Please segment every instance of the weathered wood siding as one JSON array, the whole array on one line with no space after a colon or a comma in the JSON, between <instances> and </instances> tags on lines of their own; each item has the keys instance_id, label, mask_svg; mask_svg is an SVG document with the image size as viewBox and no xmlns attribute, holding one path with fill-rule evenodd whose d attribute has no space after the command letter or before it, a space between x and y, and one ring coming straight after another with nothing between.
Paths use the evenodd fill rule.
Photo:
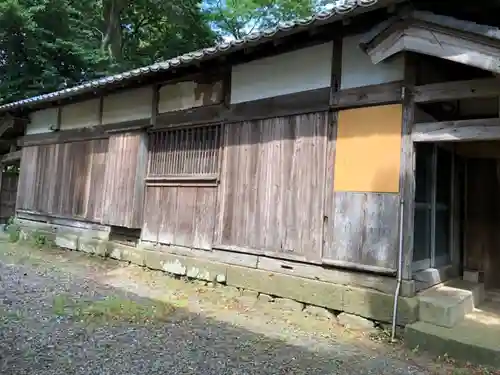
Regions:
<instances>
[{"instance_id":1,"label":"weathered wood siding","mask_svg":"<svg viewBox=\"0 0 500 375\"><path fill-rule=\"evenodd\" d=\"M321 258L322 230L323 222L322 209L324 194L326 143L326 133L328 114L324 112L311 114L232 124L226 127L222 173L218 199L219 210L215 242L222 245L260 249L291 254L317 260Z\"/></svg>"},{"instance_id":2,"label":"weathered wood siding","mask_svg":"<svg viewBox=\"0 0 500 375\"><path fill-rule=\"evenodd\" d=\"M220 159L221 125L212 125L195 128L170 130L151 133L149 137L149 156L147 182L142 239L148 241L202 249L210 249L212 244L215 221L215 210Z\"/></svg>"},{"instance_id":3,"label":"weathered wood siding","mask_svg":"<svg viewBox=\"0 0 500 375\"><path fill-rule=\"evenodd\" d=\"M103 187L105 179L105 166L108 144L108 139L94 140L70 143L34 146L23 148L20 170L19 184L16 209L80 218L100 223L103 217Z\"/></svg>"},{"instance_id":4,"label":"weathered wood siding","mask_svg":"<svg viewBox=\"0 0 500 375\"><path fill-rule=\"evenodd\" d=\"M0 223L5 224L10 217L15 215L16 200L19 175L12 173L5 173L5 171L2 175L1 187L0 192Z\"/></svg>"},{"instance_id":5,"label":"weathered wood siding","mask_svg":"<svg viewBox=\"0 0 500 375\"><path fill-rule=\"evenodd\" d=\"M146 191L146 199L144 213L144 223L142 236L143 240L165 244L205 249L211 249L215 220L215 206L217 189L213 186L147 186Z\"/></svg>"},{"instance_id":6,"label":"weathered wood siding","mask_svg":"<svg viewBox=\"0 0 500 375\"><path fill-rule=\"evenodd\" d=\"M371 266L376 266L391 269L396 268L398 239L399 194L385 194L350 192L335 192L334 213L333 232L332 236L333 240L331 246L325 247L323 256L325 259L336 260Z\"/></svg>"},{"instance_id":7,"label":"weathered wood siding","mask_svg":"<svg viewBox=\"0 0 500 375\"><path fill-rule=\"evenodd\" d=\"M144 196L147 159L147 135L143 132L130 132L111 135L109 141L109 146L105 169L106 173L105 183L103 187L104 191L104 214L103 223L116 226L121 226L131 228L140 228L142 225L142 220Z\"/></svg>"}]
</instances>

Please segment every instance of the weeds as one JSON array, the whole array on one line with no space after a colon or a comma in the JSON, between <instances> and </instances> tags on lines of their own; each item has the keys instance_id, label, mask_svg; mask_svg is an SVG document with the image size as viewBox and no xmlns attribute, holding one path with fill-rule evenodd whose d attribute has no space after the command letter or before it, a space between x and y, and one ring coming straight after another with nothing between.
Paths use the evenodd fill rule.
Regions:
<instances>
[{"instance_id":1,"label":"weeds","mask_svg":"<svg viewBox=\"0 0 500 375\"><path fill-rule=\"evenodd\" d=\"M15 243L19 242L21 235L21 230L19 226L12 224L13 225L9 225L7 229L8 234L9 242L14 243Z\"/></svg>"},{"instance_id":2,"label":"weeds","mask_svg":"<svg viewBox=\"0 0 500 375\"><path fill-rule=\"evenodd\" d=\"M147 301L142 303L127 299L118 297L107 297L101 300L90 302L76 302L64 296L56 296L53 302L53 313L58 316L66 316L72 319L87 323L104 323L113 322L146 323L163 322L167 321L175 310L174 306L165 303L154 301Z\"/></svg>"},{"instance_id":3,"label":"weeds","mask_svg":"<svg viewBox=\"0 0 500 375\"><path fill-rule=\"evenodd\" d=\"M37 231L35 231L32 235L32 239L33 245L39 248L45 247L50 245L47 235Z\"/></svg>"}]
</instances>

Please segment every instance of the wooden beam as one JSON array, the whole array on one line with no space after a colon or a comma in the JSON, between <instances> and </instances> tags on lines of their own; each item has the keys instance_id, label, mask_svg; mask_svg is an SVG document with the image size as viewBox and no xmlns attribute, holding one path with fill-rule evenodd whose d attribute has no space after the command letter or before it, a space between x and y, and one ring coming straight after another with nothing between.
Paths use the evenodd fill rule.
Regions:
<instances>
[{"instance_id":1,"label":"wooden beam","mask_svg":"<svg viewBox=\"0 0 500 375\"><path fill-rule=\"evenodd\" d=\"M500 96L500 79L494 78L487 78L485 79L481 79L458 81L438 83L419 86L414 88L414 99L415 103L428 103L452 100L475 98L487 98Z\"/></svg>"},{"instance_id":2,"label":"wooden beam","mask_svg":"<svg viewBox=\"0 0 500 375\"><path fill-rule=\"evenodd\" d=\"M430 25L418 23L414 23L396 30L367 47L367 51L373 63L376 64L400 52L409 51L440 58L478 68L495 73L500 73L500 41L486 38L472 34L462 32L437 25Z\"/></svg>"},{"instance_id":3,"label":"wooden beam","mask_svg":"<svg viewBox=\"0 0 500 375\"><path fill-rule=\"evenodd\" d=\"M253 120L302 114L325 111L329 110L330 87L326 87L317 89L289 94L247 102L232 104L226 118L228 122L235 122Z\"/></svg>"},{"instance_id":4,"label":"wooden beam","mask_svg":"<svg viewBox=\"0 0 500 375\"><path fill-rule=\"evenodd\" d=\"M18 138L17 145L21 147L32 146L46 144L64 143L106 138L111 134L120 132L135 131L150 127L149 120L147 117L146 119L134 120L118 123L104 125L84 128L75 129L29 135Z\"/></svg>"},{"instance_id":5,"label":"wooden beam","mask_svg":"<svg viewBox=\"0 0 500 375\"><path fill-rule=\"evenodd\" d=\"M500 140L500 118L495 118L491 119L477 119L439 122L421 123L414 124L412 135L413 142L431 142L454 141L469 141L492 140Z\"/></svg>"},{"instance_id":6,"label":"wooden beam","mask_svg":"<svg viewBox=\"0 0 500 375\"><path fill-rule=\"evenodd\" d=\"M390 104L398 103L402 102L402 81L401 81L387 83L367 86L364 87L340 90L333 94L331 108L337 110L357 107L377 105Z\"/></svg>"},{"instance_id":7,"label":"wooden beam","mask_svg":"<svg viewBox=\"0 0 500 375\"><path fill-rule=\"evenodd\" d=\"M1 160L1 164L6 164L21 160L22 150L18 150L18 151L11 152L2 156Z\"/></svg>"}]
</instances>

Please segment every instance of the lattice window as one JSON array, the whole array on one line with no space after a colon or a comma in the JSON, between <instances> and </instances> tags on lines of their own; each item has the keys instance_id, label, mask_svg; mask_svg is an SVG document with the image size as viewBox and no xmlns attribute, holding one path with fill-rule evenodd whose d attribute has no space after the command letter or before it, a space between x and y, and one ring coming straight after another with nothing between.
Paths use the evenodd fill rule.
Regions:
<instances>
[{"instance_id":1,"label":"lattice window","mask_svg":"<svg viewBox=\"0 0 500 375\"><path fill-rule=\"evenodd\" d=\"M149 136L149 153L148 178L163 177L186 177L190 176L211 177L217 177L219 166L219 157L221 138L221 125L213 125L204 127L181 129L175 129L151 133Z\"/></svg>"}]
</instances>

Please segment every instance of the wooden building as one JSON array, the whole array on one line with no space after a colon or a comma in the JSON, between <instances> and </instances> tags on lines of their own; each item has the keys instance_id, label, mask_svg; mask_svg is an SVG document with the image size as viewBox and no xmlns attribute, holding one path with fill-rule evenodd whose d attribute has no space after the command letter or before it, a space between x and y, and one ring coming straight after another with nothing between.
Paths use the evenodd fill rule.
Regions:
<instances>
[{"instance_id":1,"label":"wooden building","mask_svg":"<svg viewBox=\"0 0 500 375\"><path fill-rule=\"evenodd\" d=\"M463 275L492 289L500 288L500 256L499 215L500 105L500 29L475 22L485 19L485 11L453 10L425 1L356 0L334 7L332 11L247 38L69 89L1 106L0 113L24 120L14 125L25 133L17 140L22 152L16 211L19 225L55 233L61 246L85 250L89 244L122 244L116 256L150 266L148 255L175 259L181 273L188 274L190 265L211 264L228 284L385 321L392 317L392 300L401 270L401 323L418 319L418 291ZM130 249L144 250L136 259Z\"/></svg>"}]
</instances>

